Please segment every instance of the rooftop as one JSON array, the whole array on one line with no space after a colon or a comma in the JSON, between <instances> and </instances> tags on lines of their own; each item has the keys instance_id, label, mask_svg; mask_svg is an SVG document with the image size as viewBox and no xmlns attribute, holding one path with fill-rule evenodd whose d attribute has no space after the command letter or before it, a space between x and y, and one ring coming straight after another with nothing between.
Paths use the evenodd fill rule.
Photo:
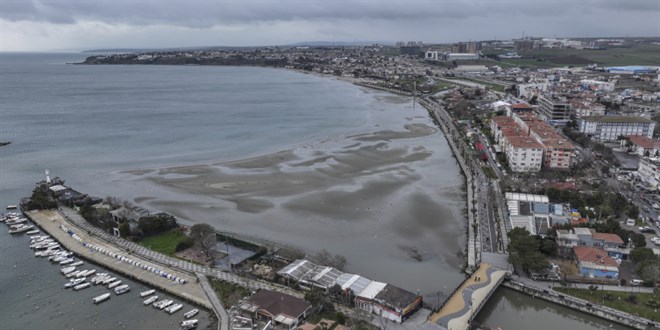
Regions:
<instances>
[{"instance_id":1,"label":"rooftop","mask_svg":"<svg viewBox=\"0 0 660 330\"><path fill-rule=\"evenodd\" d=\"M646 118L641 117L629 116L589 116L587 117L583 117L583 120L587 121L591 121L607 123L650 123L654 121Z\"/></svg>"},{"instance_id":2,"label":"rooftop","mask_svg":"<svg viewBox=\"0 0 660 330\"><path fill-rule=\"evenodd\" d=\"M505 196L507 200L525 201L549 203L549 200L547 196L543 195L528 194L522 193L507 192Z\"/></svg>"},{"instance_id":3,"label":"rooftop","mask_svg":"<svg viewBox=\"0 0 660 330\"><path fill-rule=\"evenodd\" d=\"M574 246L573 250L578 261L583 263L587 263L591 268L596 267L600 268L611 267L618 269L618 264L613 258L609 257L605 251L601 249L591 247L583 246Z\"/></svg>"},{"instance_id":4,"label":"rooftop","mask_svg":"<svg viewBox=\"0 0 660 330\"><path fill-rule=\"evenodd\" d=\"M264 311L276 318L281 315L296 319L312 306L310 303L302 299L278 292L267 290L261 290L249 298L247 302L251 304L261 311Z\"/></svg>"},{"instance_id":5,"label":"rooftop","mask_svg":"<svg viewBox=\"0 0 660 330\"><path fill-rule=\"evenodd\" d=\"M658 143L658 142L646 136L638 135L631 135L627 137L630 139L630 142L645 149L651 149L656 147Z\"/></svg>"}]
</instances>

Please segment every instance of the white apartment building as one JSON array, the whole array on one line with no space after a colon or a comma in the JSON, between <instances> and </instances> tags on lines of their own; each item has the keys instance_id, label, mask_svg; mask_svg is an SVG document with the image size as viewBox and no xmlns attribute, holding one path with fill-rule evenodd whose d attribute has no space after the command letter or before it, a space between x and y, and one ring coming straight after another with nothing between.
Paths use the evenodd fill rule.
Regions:
<instances>
[{"instance_id":1,"label":"white apartment building","mask_svg":"<svg viewBox=\"0 0 660 330\"><path fill-rule=\"evenodd\" d=\"M658 183L660 183L660 159L656 158L641 158L640 161L637 173L637 176L645 183L650 187L654 189L658 189Z\"/></svg>"},{"instance_id":2,"label":"white apartment building","mask_svg":"<svg viewBox=\"0 0 660 330\"><path fill-rule=\"evenodd\" d=\"M529 136L505 136L506 154L510 169L515 172L538 172L541 168L543 157L543 146L539 143Z\"/></svg>"},{"instance_id":3,"label":"white apartment building","mask_svg":"<svg viewBox=\"0 0 660 330\"><path fill-rule=\"evenodd\" d=\"M593 116L581 118L579 124L580 132L601 141L617 141L618 136L640 135L652 138L655 125L654 121L642 117L624 116Z\"/></svg>"}]
</instances>

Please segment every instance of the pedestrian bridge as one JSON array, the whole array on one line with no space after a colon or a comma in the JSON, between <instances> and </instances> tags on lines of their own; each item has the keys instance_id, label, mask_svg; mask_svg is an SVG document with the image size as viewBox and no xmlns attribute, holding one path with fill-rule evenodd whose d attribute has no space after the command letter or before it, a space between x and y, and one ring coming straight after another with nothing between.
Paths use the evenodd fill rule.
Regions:
<instances>
[{"instance_id":1,"label":"pedestrian bridge","mask_svg":"<svg viewBox=\"0 0 660 330\"><path fill-rule=\"evenodd\" d=\"M481 263L478 269L460 285L444 303L437 312L433 313L429 316L429 321L449 330L459 330L468 329L470 323L493 293L499 286L507 274L507 270L502 270L486 263Z\"/></svg>"}]
</instances>

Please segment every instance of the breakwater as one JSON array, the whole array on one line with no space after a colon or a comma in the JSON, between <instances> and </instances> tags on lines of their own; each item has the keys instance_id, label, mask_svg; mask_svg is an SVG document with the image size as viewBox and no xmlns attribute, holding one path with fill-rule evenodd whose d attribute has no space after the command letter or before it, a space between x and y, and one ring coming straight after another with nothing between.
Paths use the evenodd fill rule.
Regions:
<instances>
[{"instance_id":1,"label":"breakwater","mask_svg":"<svg viewBox=\"0 0 660 330\"><path fill-rule=\"evenodd\" d=\"M597 304L594 304L584 300L552 291L538 288L527 285L520 282L510 281L504 281L502 284L503 286L526 294L538 298L576 310L586 313L637 329L656 329L660 328L660 322L656 322L611 308Z\"/></svg>"}]
</instances>

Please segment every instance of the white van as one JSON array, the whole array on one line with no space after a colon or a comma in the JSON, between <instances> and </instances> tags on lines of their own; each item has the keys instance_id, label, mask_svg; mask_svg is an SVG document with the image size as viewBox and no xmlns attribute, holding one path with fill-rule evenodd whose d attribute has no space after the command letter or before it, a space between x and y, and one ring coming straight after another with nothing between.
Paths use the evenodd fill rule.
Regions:
<instances>
[{"instance_id":1,"label":"white van","mask_svg":"<svg viewBox=\"0 0 660 330\"><path fill-rule=\"evenodd\" d=\"M626 224L628 226L634 226L635 224L635 220L633 219L627 219Z\"/></svg>"}]
</instances>

